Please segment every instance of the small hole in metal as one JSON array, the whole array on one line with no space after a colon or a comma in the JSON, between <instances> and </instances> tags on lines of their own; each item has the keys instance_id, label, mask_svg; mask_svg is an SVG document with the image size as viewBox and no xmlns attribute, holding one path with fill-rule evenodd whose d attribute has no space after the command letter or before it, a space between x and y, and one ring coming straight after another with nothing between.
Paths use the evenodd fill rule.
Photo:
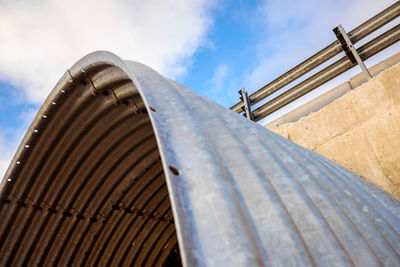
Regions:
<instances>
[{"instance_id":1,"label":"small hole in metal","mask_svg":"<svg viewBox=\"0 0 400 267\"><path fill-rule=\"evenodd\" d=\"M39 210L43 210L43 208L36 204L32 206L34 209Z\"/></svg>"},{"instance_id":2,"label":"small hole in metal","mask_svg":"<svg viewBox=\"0 0 400 267\"><path fill-rule=\"evenodd\" d=\"M157 111L155 108L151 107L150 106L150 110L154 112L158 112Z\"/></svg>"},{"instance_id":3,"label":"small hole in metal","mask_svg":"<svg viewBox=\"0 0 400 267\"><path fill-rule=\"evenodd\" d=\"M55 214L57 213L57 210L54 208L49 208L46 210L50 213Z\"/></svg>"},{"instance_id":4,"label":"small hole in metal","mask_svg":"<svg viewBox=\"0 0 400 267\"><path fill-rule=\"evenodd\" d=\"M63 211L62 214L63 215L67 217L69 217L73 215L68 211Z\"/></svg>"},{"instance_id":5,"label":"small hole in metal","mask_svg":"<svg viewBox=\"0 0 400 267\"><path fill-rule=\"evenodd\" d=\"M174 175L179 175L179 170L175 167L170 165L169 168Z\"/></svg>"},{"instance_id":6,"label":"small hole in metal","mask_svg":"<svg viewBox=\"0 0 400 267\"><path fill-rule=\"evenodd\" d=\"M127 213L132 213L132 210L130 208L126 208L123 210Z\"/></svg>"},{"instance_id":7,"label":"small hole in metal","mask_svg":"<svg viewBox=\"0 0 400 267\"><path fill-rule=\"evenodd\" d=\"M23 203L23 200L19 200L18 199L17 204L23 207L27 207L27 205L24 201Z\"/></svg>"}]
</instances>

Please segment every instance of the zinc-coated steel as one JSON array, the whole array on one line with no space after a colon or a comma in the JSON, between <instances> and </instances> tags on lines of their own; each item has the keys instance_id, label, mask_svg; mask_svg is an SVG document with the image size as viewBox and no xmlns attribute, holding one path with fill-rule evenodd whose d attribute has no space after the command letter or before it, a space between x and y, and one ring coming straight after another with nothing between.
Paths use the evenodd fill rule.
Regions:
<instances>
[{"instance_id":1,"label":"zinc-coated steel","mask_svg":"<svg viewBox=\"0 0 400 267\"><path fill-rule=\"evenodd\" d=\"M304 61L279 77L258 90L249 96L252 105L256 104L275 92L302 76L343 51L340 42L337 40L314 55ZM400 1L397 1L392 5L348 33L350 40L354 44L381 27L399 16L400 16ZM230 108L236 112L241 113L244 109L244 102L239 102Z\"/></svg>"},{"instance_id":2,"label":"zinc-coated steel","mask_svg":"<svg viewBox=\"0 0 400 267\"><path fill-rule=\"evenodd\" d=\"M346 55L324 69L313 75L307 79L274 98L253 111L254 120L259 121L275 111L292 102L309 92L353 67L358 64L352 62ZM397 25L364 45L357 50L362 60L366 60L384 49L400 40L400 25Z\"/></svg>"},{"instance_id":3,"label":"zinc-coated steel","mask_svg":"<svg viewBox=\"0 0 400 267\"><path fill-rule=\"evenodd\" d=\"M166 79L153 70L139 63L122 60L109 52L96 52L83 58L64 74L43 105L22 142L2 182L0 214L0 265L31 266L95 266L112 265L139 266L180 265L178 245L182 262L185 266L397 266L400 261L400 205L397 200L356 175L319 155L299 146L232 111L228 110L173 81Z\"/></svg>"}]
</instances>

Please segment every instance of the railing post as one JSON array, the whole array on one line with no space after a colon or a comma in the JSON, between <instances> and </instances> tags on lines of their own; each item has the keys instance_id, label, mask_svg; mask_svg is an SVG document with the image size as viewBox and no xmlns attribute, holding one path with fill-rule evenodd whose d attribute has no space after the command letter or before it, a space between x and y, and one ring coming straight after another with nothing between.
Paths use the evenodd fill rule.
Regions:
<instances>
[{"instance_id":1,"label":"railing post","mask_svg":"<svg viewBox=\"0 0 400 267\"><path fill-rule=\"evenodd\" d=\"M241 95L240 99L244 102L244 108L246 116L248 119L254 121L253 113L252 113L251 109L250 100L248 96L247 92L243 87L242 89L237 92Z\"/></svg>"},{"instance_id":2,"label":"railing post","mask_svg":"<svg viewBox=\"0 0 400 267\"><path fill-rule=\"evenodd\" d=\"M371 79L372 77L362 60L354 46L343 27L340 24L335 28L333 30L337 38L340 42L344 51L349 59L350 59L352 63L358 63L358 64L361 68L367 79Z\"/></svg>"}]
</instances>

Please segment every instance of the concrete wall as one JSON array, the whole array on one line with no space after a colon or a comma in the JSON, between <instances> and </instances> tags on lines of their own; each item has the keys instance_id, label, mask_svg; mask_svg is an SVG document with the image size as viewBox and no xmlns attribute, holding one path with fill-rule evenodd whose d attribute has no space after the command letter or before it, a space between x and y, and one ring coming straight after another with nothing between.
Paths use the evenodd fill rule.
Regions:
<instances>
[{"instance_id":1,"label":"concrete wall","mask_svg":"<svg viewBox=\"0 0 400 267\"><path fill-rule=\"evenodd\" d=\"M377 185L400 199L400 63L382 72L371 80L352 90L316 112L295 122L274 126L269 126L270 129L301 145L321 154L354 172Z\"/></svg>"},{"instance_id":2,"label":"concrete wall","mask_svg":"<svg viewBox=\"0 0 400 267\"><path fill-rule=\"evenodd\" d=\"M323 107L327 105L348 92L349 91L359 86L367 81L366 77L363 73L359 73L353 77L349 80L310 101L280 117L275 120L268 123L265 127L269 128L291 122L296 122L301 118L307 116L311 113L319 110ZM375 65L369 68L370 74L374 77L383 71L399 63L400 63L400 52L394 55Z\"/></svg>"}]
</instances>

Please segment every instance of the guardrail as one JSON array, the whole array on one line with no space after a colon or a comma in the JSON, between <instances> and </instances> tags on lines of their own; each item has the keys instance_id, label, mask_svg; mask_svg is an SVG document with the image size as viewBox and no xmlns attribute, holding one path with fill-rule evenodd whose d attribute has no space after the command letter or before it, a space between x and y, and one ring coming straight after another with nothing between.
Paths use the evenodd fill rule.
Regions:
<instances>
[{"instance_id":1,"label":"guardrail","mask_svg":"<svg viewBox=\"0 0 400 267\"><path fill-rule=\"evenodd\" d=\"M400 15L400 1L397 2L354 29L347 34L340 25L333 30L339 40L337 40L306 60L258 90L252 94L248 96L243 88L240 92L242 101L235 104L230 109L239 113L245 111L248 118L253 120L258 121L316 88L346 71L359 64L365 74L370 76L362 61L366 60L384 49L400 40L400 25L397 25L355 50L353 45L384 25L396 18ZM322 70L296 85L252 111L251 106L256 104L275 92L337 55L344 51L346 55Z\"/></svg>"}]
</instances>

